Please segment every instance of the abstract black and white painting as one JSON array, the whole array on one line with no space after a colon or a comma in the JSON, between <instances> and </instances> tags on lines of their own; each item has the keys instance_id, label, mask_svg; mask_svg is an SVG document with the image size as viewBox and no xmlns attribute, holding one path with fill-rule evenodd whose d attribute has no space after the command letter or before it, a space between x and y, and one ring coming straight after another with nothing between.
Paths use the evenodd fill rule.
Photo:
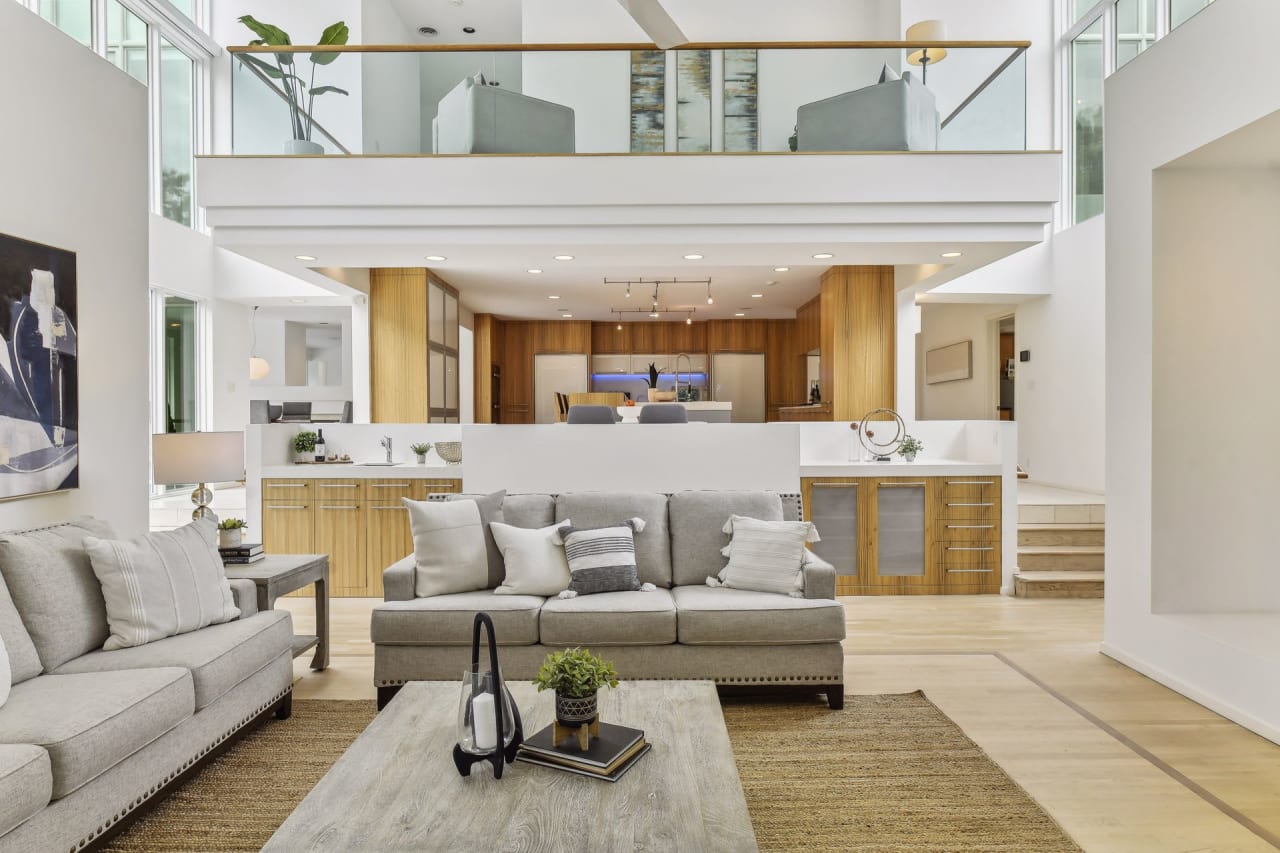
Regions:
<instances>
[{"instance_id":1,"label":"abstract black and white painting","mask_svg":"<svg viewBox=\"0 0 1280 853\"><path fill-rule=\"evenodd\" d=\"M711 50L677 50L677 121L678 133L677 150L681 152L707 152L711 150Z\"/></svg>"},{"instance_id":2,"label":"abstract black and white painting","mask_svg":"<svg viewBox=\"0 0 1280 853\"><path fill-rule=\"evenodd\" d=\"M633 50L631 54L631 146L630 151L638 153L664 152L665 148L665 100L666 52L658 50Z\"/></svg>"},{"instance_id":3,"label":"abstract black and white painting","mask_svg":"<svg viewBox=\"0 0 1280 853\"><path fill-rule=\"evenodd\" d=\"M0 234L0 500L76 488L79 484L78 425L76 257L72 252Z\"/></svg>"},{"instance_id":4,"label":"abstract black and white painting","mask_svg":"<svg viewBox=\"0 0 1280 853\"><path fill-rule=\"evenodd\" d=\"M724 150L728 152L754 152L758 150L758 55L755 49L725 49L723 53L724 85Z\"/></svg>"}]
</instances>

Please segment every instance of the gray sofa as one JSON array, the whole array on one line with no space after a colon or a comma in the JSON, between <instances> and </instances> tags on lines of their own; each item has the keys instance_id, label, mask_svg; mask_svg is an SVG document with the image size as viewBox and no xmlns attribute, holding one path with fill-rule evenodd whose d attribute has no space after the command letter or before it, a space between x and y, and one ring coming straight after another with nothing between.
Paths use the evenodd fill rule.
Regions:
<instances>
[{"instance_id":1,"label":"gray sofa","mask_svg":"<svg viewBox=\"0 0 1280 853\"><path fill-rule=\"evenodd\" d=\"M0 851L77 850L99 843L121 827L139 808L161 797L197 765L215 754L243 729L272 712L282 719L290 714L292 693L291 620L284 611L257 612L253 582L230 582L240 619L137 647L102 652L108 632L104 598L82 545L85 536L111 536L104 522L84 519L44 528L0 534L0 632L12 665L14 686L0 711Z\"/></svg>"},{"instance_id":2,"label":"gray sofa","mask_svg":"<svg viewBox=\"0 0 1280 853\"><path fill-rule=\"evenodd\" d=\"M434 154L480 154L575 153L575 114L572 108L493 86L479 85L468 76L440 100L432 126Z\"/></svg>"},{"instance_id":3,"label":"gray sofa","mask_svg":"<svg viewBox=\"0 0 1280 853\"><path fill-rule=\"evenodd\" d=\"M908 71L899 79L889 80L801 106L797 110L797 151L928 151L937 150L940 131L940 120L933 93Z\"/></svg>"},{"instance_id":4,"label":"gray sofa","mask_svg":"<svg viewBox=\"0 0 1280 853\"><path fill-rule=\"evenodd\" d=\"M762 492L691 491L674 494L591 493L508 495L503 506L506 524L537 529L570 518L576 527L605 526L636 515L646 520L645 530L635 535L639 580L657 585L656 592L614 592L563 599L521 595L496 595L492 589L423 598L415 598L415 565L412 555L384 571L385 602L374 609L370 628L375 648L374 676L381 708L408 680L457 680L468 665L473 615L482 610L493 618L503 672L507 678L530 679L549 651L583 645L613 661L623 679L707 679L726 686L808 687L825 694L832 709L843 707L844 608L835 598L835 570L816 558L804 570L804 598L706 586L706 577L719 573L727 561L719 552L729 539L720 530L731 513L769 520L799 518L799 496Z\"/></svg>"}]
</instances>

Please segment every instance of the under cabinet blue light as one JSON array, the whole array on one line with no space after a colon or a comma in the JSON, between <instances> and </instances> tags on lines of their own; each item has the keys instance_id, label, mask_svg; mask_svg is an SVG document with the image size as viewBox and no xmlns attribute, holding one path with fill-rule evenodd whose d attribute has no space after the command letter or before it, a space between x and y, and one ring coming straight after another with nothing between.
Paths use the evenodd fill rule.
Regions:
<instances>
[{"instance_id":1,"label":"under cabinet blue light","mask_svg":"<svg viewBox=\"0 0 1280 853\"><path fill-rule=\"evenodd\" d=\"M593 373L591 378L612 379L626 379L647 380L649 376L648 372L642 373ZM683 377L687 376L692 377L706 377L708 373L702 372L687 372L681 371L679 375ZM672 372L660 372L660 377L673 377L676 375Z\"/></svg>"}]
</instances>

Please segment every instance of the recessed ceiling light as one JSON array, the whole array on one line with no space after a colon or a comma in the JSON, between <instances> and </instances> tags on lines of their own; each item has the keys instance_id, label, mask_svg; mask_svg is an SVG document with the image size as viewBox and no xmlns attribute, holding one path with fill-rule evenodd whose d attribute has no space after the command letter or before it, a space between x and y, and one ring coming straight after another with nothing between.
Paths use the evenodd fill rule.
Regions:
<instances>
[{"instance_id":1,"label":"recessed ceiling light","mask_svg":"<svg viewBox=\"0 0 1280 853\"><path fill-rule=\"evenodd\" d=\"M763 298L763 294L759 293L753 293L752 295L751 293L751 298L757 299L762 298Z\"/></svg>"},{"instance_id":2,"label":"recessed ceiling light","mask_svg":"<svg viewBox=\"0 0 1280 853\"><path fill-rule=\"evenodd\" d=\"M784 272L788 272L790 268L785 266L781 267L775 267L773 271L781 273Z\"/></svg>"},{"instance_id":3,"label":"recessed ceiling light","mask_svg":"<svg viewBox=\"0 0 1280 853\"><path fill-rule=\"evenodd\" d=\"M301 298L292 298L289 302L296 304L304 304L305 300Z\"/></svg>"},{"instance_id":4,"label":"recessed ceiling light","mask_svg":"<svg viewBox=\"0 0 1280 853\"><path fill-rule=\"evenodd\" d=\"M554 300L559 300L561 297L558 295L549 295L548 298Z\"/></svg>"},{"instance_id":5,"label":"recessed ceiling light","mask_svg":"<svg viewBox=\"0 0 1280 853\"><path fill-rule=\"evenodd\" d=\"M733 316L738 317L745 317L745 313L743 312L738 312Z\"/></svg>"},{"instance_id":6,"label":"recessed ceiling light","mask_svg":"<svg viewBox=\"0 0 1280 853\"><path fill-rule=\"evenodd\" d=\"M434 36L438 34L436 28L429 26L422 26L417 29L419 33L424 36Z\"/></svg>"},{"instance_id":7,"label":"recessed ceiling light","mask_svg":"<svg viewBox=\"0 0 1280 853\"><path fill-rule=\"evenodd\" d=\"M811 256L815 259L822 260L830 259L834 257L834 255L830 253L818 253Z\"/></svg>"},{"instance_id":8,"label":"recessed ceiling light","mask_svg":"<svg viewBox=\"0 0 1280 853\"><path fill-rule=\"evenodd\" d=\"M690 254L686 254L683 256L685 260L700 260L704 257L702 254L692 253Z\"/></svg>"},{"instance_id":9,"label":"recessed ceiling light","mask_svg":"<svg viewBox=\"0 0 1280 853\"><path fill-rule=\"evenodd\" d=\"M946 252L941 254L941 257L946 258L954 258L961 257L963 253L958 251L953 251L951 252Z\"/></svg>"},{"instance_id":10,"label":"recessed ceiling light","mask_svg":"<svg viewBox=\"0 0 1280 853\"><path fill-rule=\"evenodd\" d=\"M775 280L765 281L765 286L774 286L778 284L779 283Z\"/></svg>"},{"instance_id":11,"label":"recessed ceiling light","mask_svg":"<svg viewBox=\"0 0 1280 853\"><path fill-rule=\"evenodd\" d=\"M425 260L435 262L442 262L447 260L447 258L443 256L435 255L429 255L425 257Z\"/></svg>"},{"instance_id":12,"label":"recessed ceiling light","mask_svg":"<svg viewBox=\"0 0 1280 853\"><path fill-rule=\"evenodd\" d=\"M537 268L532 268L527 270L527 273L532 274L541 274L543 271Z\"/></svg>"},{"instance_id":13,"label":"recessed ceiling light","mask_svg":"<svg viewBox=\"0 0 1280 853\"><path fill-rule=\"evenodd\" d=\"M463 32L467 34L473 34L477 31L474 27L468 26L464 26L462 29Z\"/></svg>"},{"instance_id":14,"label":"recessed ceiling light","mask_svg":"<svg viewBox=\"0 0 1280 853\"><path fill-rule=\"evenodd\" d=\"M562 254L560 255L555 255L553 260L560 261L571 261L575 259L573 255Z\"/></svg>"},{"instance_id":15,"label":"recessed ceiling light","mask_svg":"<svg viewBox=\"0 0 1280 853\"><path fill-rule=\"evenodd\" d=\"M566 314L562 314L562 317L566 319L570 319L574 317L572 313L564 313Z\"/></svg>"},{"instance_id":16,"label":"recessed ceiling light","mask_svg":"<svg viewBox=\"0 0 1280 853\"><path fill-rule=\"evenodd\" d=\"M655 311L649 314L649 317L656 319L660 317L659 313Z\"/></svg>"},{"instance_id":17,"label":"recessed ceiling light","mask_svg":"<svg viewBox=\"0 0 1280 853\"><path fill-rule=\"evenodd\" d=\"M300 255L295 255L295 258L302 261L314 261L318 259L314 256L302 254L298 254Z\"/></svg>"}]
</instances>

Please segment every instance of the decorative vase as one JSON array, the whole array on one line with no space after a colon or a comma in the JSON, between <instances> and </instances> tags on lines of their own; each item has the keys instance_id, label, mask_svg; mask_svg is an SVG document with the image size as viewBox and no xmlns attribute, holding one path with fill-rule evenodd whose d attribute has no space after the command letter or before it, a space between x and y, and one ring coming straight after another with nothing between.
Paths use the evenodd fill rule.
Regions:
<instances>
[{"instance_id":1,"label":"decorative vase","mask_svg":"<svg viewBox=\"0 0 1280 853\"><path fill-rule=\"evenodd\" d=\"M425 465L427 453L415 453L417 465Z\"/></svg>"},{"instance_id":2,"label":"decorative vase","mask_svg":"<svg viewBox=\"0 0 1280 853\"><path fill-rule=\"evenodd\" d=\"M295 464L304 464L314 462L314 449L309 451L295 451Z\"/></svg>"},{"instance_id":3,"label":"decorative vase","mask_svg":"<svg viewBox=\"0 0 1280 853\"><path fill-rule=\"evenodd\" d=\"M907 453L903 453L902 455L905 461L909 463L914 462L917 454L914 452Z\"/></svg>"},{"instance_id":4,"label":"decorative vase","mask_svg":"<svg viewBox=\"0 0 1280 853\"><path fill-rule=\"evenodd\" d=\"M570 726L579 726L595 719L598 713L597 698L598 692L593 692L589 697L572 697L564 695L557 691L555 695L555 708L556 718L559 723Z\"/></svg>"},{"instance_id":5,"label":"decorative vase","mask_svg":"<svg viewBox=\"0 0 1280 853\"><path fill-rule=\"evenodd\" d=\"M284 142L283 153L287 155L324 155L324 149L320 144L307 140L292 139Z\"/></svg>"},{"instance_id":6,"label":"decorative vase","mask_svg":"<svg viewBox=\"0 0 1280 853\"><path fill-rule=\"evenodd\" d=\"M659 394L661 393L658 389L654 388L649 388L647 391L647 400L650 402L659 402Z\"/></svg>"},{"instance_id":7,"label":"decorative vase","mask_svg":"<svg viewBox=\"0 0 1280 853\"><path fill-rule=\"evenodd\" d=\"M218 534L220 548L233 548L238 547L242 544L243 538L243 528L235 528L233 529L219 529Z\"/></svg>"}]
</instances>

